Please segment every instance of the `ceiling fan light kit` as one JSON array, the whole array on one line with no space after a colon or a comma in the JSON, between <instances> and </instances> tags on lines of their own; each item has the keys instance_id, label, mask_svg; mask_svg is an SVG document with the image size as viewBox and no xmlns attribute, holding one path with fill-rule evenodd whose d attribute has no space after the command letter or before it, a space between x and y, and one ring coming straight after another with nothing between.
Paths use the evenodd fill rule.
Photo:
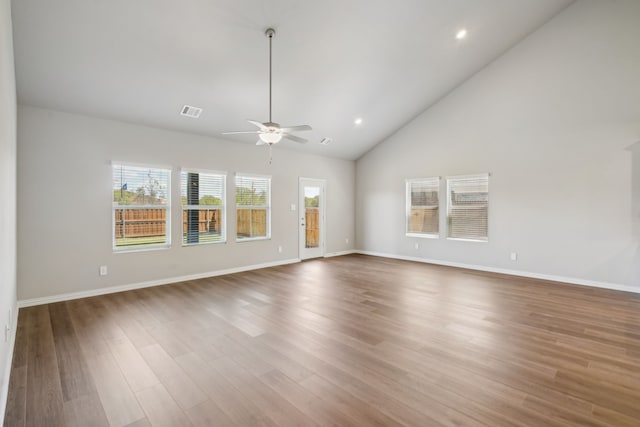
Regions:
<instances>
[{"instance_id":1,"label":"ceiling fan light kit","mask_svg":"<svg viewBox=\"0 0 640 427\"><path fill-rule=\"evenodd\" d=\"M259 136L260 140L265 143L271 144L278 143L282 138L282 134L275 129L273 128L269 130L271 131L260 133Z\"/></svg>"},{"instance_id":2,"label":"ceiling fan light kit","mask_svg":"<svg viewBox=\"0 0 640 427\"><path fill-rule=\"evenodd\" d=\"M257 134L259 139L256 145L267 145L271 146L281 141L282 137L300 143L307 143L306 139L290 134L294 131L309 131L313 129L308 125L302 125L281 127L280 124L272 121L272 40L275 35L275 30L269 27L264 33L269 40L269 120L263 123L256 121L248 120L248 122L258 127L258 131L245 131L225 132L224 135L233 134Z\"/></svg>"}]
</instances>

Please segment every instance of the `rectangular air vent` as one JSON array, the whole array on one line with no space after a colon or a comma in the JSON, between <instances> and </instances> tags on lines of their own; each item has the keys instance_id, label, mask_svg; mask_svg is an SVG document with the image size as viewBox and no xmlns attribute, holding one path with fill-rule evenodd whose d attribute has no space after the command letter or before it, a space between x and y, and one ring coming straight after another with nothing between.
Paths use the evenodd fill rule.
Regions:
<instances>
[{"instance_id":1,"label":"rectangular air vent","mask_svg":"<svg viewBox=\"0 0 640 427\"><path fill-rule=\"evenodd\" d=\"M320 144L325 145L327 145L332 142L332 139L330 138L324 137L320 140Z\"/></svg>"},{"instance_id":2,"label":"rectangular air vent","mask_svg":"<svg viewBox=\"0 0 640 427\"><path fill-rule=\"evenodd\" d=\"M181 115L193 118L199 118L199 117L203 110L200 108L187 105L184 105L180 113Z\"/></svg>"}]
</instances>

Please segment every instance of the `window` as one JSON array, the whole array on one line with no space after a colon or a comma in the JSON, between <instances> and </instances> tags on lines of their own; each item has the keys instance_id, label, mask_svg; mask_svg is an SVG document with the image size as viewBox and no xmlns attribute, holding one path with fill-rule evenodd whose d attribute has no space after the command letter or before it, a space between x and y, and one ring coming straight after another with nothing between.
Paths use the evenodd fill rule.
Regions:
<instances>
[{"instance_id":1,"label":"window","mask_svg":"<svg viewBox=\"0 0 640 427\"><path fill-rule=\"evenodd\" d=\"M236 233L238 241L262 239L266 239L270 238L270 187L271 181L270 177L257 176L253 175L237 175L235 180L236 190L237 224Z\"/></svg>"},{"instance_id":2,"label":"window","mask_svg":"<svg viewBox=\"0 0 640 427\"><path fill-rule=\"evenodd\" d=\"M113 214L113 250L136 250L170 246L170 180L171 170L165 168L112 164Z\"/></svg>"},{"instance_id":3,"label":"window","mask_svg":"<svg viewBox=\"0 0 640 427\"><path fill-rule=\"evenodd\" d=\"M448 238L455 239L461 239L479 241L488 241L488 188L489 174L467 176L451 177L447 179L447 186L448 208L447 212L448 232Z\"/></svg>"},{"instance_id":4,"label":"window","mask_svg":"<svg viewBox=\"0 0 640 427\"><path fill-rule=\"evenodd\" d=\"M182 234L182 245L192 245L210 243L220 243L226 241L226 212L225 208L226 202L226 174L188 170L181 170Z\"/></svg>"},{"instance_id":5,"label":"window","mask_svg":"<svg viewBox=\"0 0 640 427\"><path fill-rule=\"evenodd\" d=\"M428 237L437 238L439 235L439 195L440 177L435 177L431 178L406 180L406 232L407 236L420 237Z\"/></svg>"}]
</instances>

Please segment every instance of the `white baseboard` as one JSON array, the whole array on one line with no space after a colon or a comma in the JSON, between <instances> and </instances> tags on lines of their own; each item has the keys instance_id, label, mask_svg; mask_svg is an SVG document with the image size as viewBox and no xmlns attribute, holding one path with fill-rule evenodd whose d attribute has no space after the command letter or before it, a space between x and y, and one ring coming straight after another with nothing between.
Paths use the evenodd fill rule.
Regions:
<instances>
[{"instance_id":1,"label":"white baseboard","mask_svg":"<svg viewBox=\"0 0 640 427\"><path fill-rule=\"evenodd\" d=\"M351 250L350 250L335 252L328 253L323 256L326 258L334 257L352 254L357 253L359 252L353 249Z\"/></svg>"},{"instance_id":2,"label":"white baseboard","mask_svg":"<svg viewBox=\"0 0 640 427\"><path fill-rule=\"evenodd\" d=\"M258 264L214 271L183 276L167 278L131 284L102 288L92 290L68 293L38 298L28 299L18 301L18 307L27 307L58 302L82 298L90 297L155 286L164 285L186 281L236 273L253 270L289 264L300 262L300 259L296 258Z\"/></svg>"},{"instance_id":3,"label":"white baseboard","mask_svg":"<svg viewBox=\"0 0 640 427\"><path fill-rule=\"evenodd\" d=\"M19 310L17 304L13 308L13 317L11 325L9 344L9 349L5 363L3 381L0 393L0 422L3 420L5 415L8 396L8 391L10 380L10 376L14 351L18 317L18 312Z\"/></svg>"},{"instance_id":4,"label":"white baseboard","mask_svg":"<svg viewBox=\"0 0 640 427\"><path fill-rule=\"evenodd\" d=\"M515 270L452 262L447 261L415 257L370 251L357 250L353 253L410 261L468 269L480 271L497 273L536 279L593 287L636 293L640 293L640 287L635 287L619 284L568 277L544 274Z\"/></svg>"}]
</instances>

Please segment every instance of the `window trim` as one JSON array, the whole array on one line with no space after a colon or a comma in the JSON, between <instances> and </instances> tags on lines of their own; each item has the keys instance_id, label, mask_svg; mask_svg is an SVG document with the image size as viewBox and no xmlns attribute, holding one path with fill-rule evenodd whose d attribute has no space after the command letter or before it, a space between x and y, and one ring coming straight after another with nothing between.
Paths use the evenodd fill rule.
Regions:
<instances>
[{"instance_id":1,"label":"window trim","mask_svg":"<svg viewBox=\"0 0 640 427\"><path fill-rule=\"evenodd\" d=\"M182 205L182 193L180 201L181 213L181 247L195 247L205 245L211 245L226 244L228 240L227 229L227 216L228 212L227 189L227 177L228 175L226 171L222 171L194 168L183 167L179 169L180 177L180 191L182 191L182 173L192 173L214 175L222 176L223 180L224 200L221 208L222 212L222 218L221 231L222 239L219 241L208 242L188 243L184 243L184 236L182 230L182 220L186 206L193 206L189 209L195 210L196 209L201 210L212 209L206 206L212 206L210 205Z\"/></svg>"},{"instance_id":2,"label":"window trim","mask_svg":"<svg viewBox=\"0 0 640 427\"><path fill-rule=\"evenodd\" d=\"M407 237L411 237L431 239L438 239L441 237L440 216L440 204L441 206L440 198L441 182L442 180L440 176L431 176L433 177L405 179L405 234ZM409 220L411 213L412 206L411 203L411 183L431 181L437 179L438 201L437 207L438 211L438 229L437 233L426 233L409 232Z\"/></svg>"},{"instance_id":3,"label":"window trim","mask_svg":"<svg viewBox=\"0 0 640 427\"><path fill-rule=\"evenodd\" d=\"M492 174L486 173L448 176L445 178L446 182L447 203L446 218L446 240L454 241L481 243L489 243L489 196L490 198L489 189L489 181ZM486 238L482 239L477 239L465 237L449 237L450 227L449 217L450 217L449 213L451 208L451 193L449 187L450 179L473 179L476 178L487 178L487 229Z\"/></svg>"},{"instance_id":4,"label":"window trim","mask_svg":"<svg viewBox=\"0 0 640 427\"><path fill-rule=\"evenodd\" d=\"M110 172L112 183L110 192L112 201L111 206L111 226L112 253L116 254L155 251L171 249L172 240L171 216L172 204L172 179L173 167L166 165L157 165L141 163L111 160L110 165ZM165 229L166 243L147 244L143 246L133 247L116 247L116 222L115 218L116 206L115 201L113 201L113 168L116 166L156 169L166 170L168 174L167 179L167 187L166 191L168 204L161 206L166 210L165 219ZM137 206L128 209L137 209L148 208L147 205L134 205ZM157 208L159 205L148 205Z\"/></svg>"},{"instance_id":5,"label":"window trim","mask_svg":"<svg viewBox=\"0 0 640 427\"><path fill-rule=\"evenodd\" d=\"M234 175L234 191L235 213L235 220L236 224L235 235L235 242L238 243L257 241L271 240L271 215L272 177L271 175L267 175L251 173L246 173L236 172ZM237 221L238 217L237 213L239 209L255 209L259 208L262 209L266 206L258 205L240 205L240 208L236 201L237 195L237 177L268 179L268 193L266 209L266 235L257 237L238 238Z\"/></svg>"}]
</instances>

